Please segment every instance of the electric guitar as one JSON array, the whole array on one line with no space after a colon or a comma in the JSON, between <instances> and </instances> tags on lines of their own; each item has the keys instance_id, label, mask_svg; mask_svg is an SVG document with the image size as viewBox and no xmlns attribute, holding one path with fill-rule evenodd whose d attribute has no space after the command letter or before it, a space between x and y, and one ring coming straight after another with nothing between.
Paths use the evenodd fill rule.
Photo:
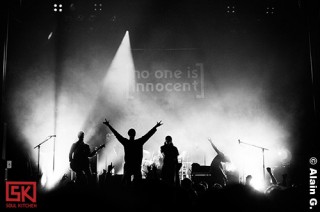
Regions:
<instances>
[{"instance_id":1,"label":"electric guitar","mask_svg":"<svg viewBox=\"0 0 320 212\"><path fill-rule=\"evenodd\" d=\"M105 144L100 145L97 149L96 147L95 150L89 155L91 156L92 155L93 156L100 150L105 147Z\"/></svg>"}]
</instances>

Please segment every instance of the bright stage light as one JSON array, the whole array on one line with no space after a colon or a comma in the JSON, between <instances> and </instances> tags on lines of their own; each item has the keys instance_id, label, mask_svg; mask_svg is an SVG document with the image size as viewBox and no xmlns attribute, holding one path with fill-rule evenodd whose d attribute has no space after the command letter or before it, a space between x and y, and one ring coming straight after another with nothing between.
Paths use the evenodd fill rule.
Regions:
<instances>
[{"instance_id":1,"label":"bright stage light","mask_svg":"<svg viewBox=\"0 0 320 212\"><path fill-rule=\"evenodd\" d=\"M226 163L226 171L231 172L233 172L237 170L236 166L232 163Z\"/></svg>"},{"instance_id":2,"label":"bright stage light","mask_svg":"<svg viewBox=\"0 0 320 212\"><path fill-rule=\"evenodd\" d=\"M286 149L280 149L278 152L279 161L283 164L281 165L286 165L290 164L292 157L292 155L290 151Z\"/></svg>"},{"instance_id":3,"label":"bright stage light","mask_svg":"<svg viewBox=\"0 0 320 212\"><path fill-rule=\"evenodd\" d=\"M63 6L64 5L60 4L54 3L56 4L53 4L54 9L52 10L55 12L59 12L57 11L62 12L63 10Z\"/></svg>"},{"instance_id":4,"label":"bright stage light","mask_svg":"<svg viewBox=\"0 0 320 212\"><path fill-rule=\"evenodd\" d=\"M102 11L103 6L102 8L103 4L101 3L95 3L93 4L94 8L94 11L98 12L96 11Z\"/></svg>"},{"instance_id":5,"label":"bright stage light","mask_svg":"<svg viewBox=\"0 0 320 212\"><path fill-rule=\"evenodd\" d=\"M235 13L235 6L227 6L227 8L226 12L229 13Z\"/></svg>"},{"instance_id":6,"label":"bright stage light","mask_svg":"<svg viewBox=\"0 0 320 212\"><path fill-rule=\"evenodd\" d=\"M266 184L262 178L255 179L254 176L251 182L251 186L258 191L263 192L264 192L266 188Z\"/></svg>"},{"instance_id":7,"label":"bright stage light","mask_svg":"<svg viewBox=\"0 0 320 212\"><path fill-rule=\"evenodd\" d=\"M270 6L266 7L266 14L270 15L274 15L275 13L275 7L273 6Z\"/></svg>"},{"instance_id":8,"label":"bright stage light","mask_svg":"<svg viewBox=\"0 0 320 212\"><path fill-rule=\"evenodd\" d=\"M125 35L117 51L109 68L106 76L104 82L105 89L107 93L106 96L113 99L118 103L123 103L125 104L129 97L129 91L132 90L132 86L134 86L135 82L135 75L134 77L135 70L132 56L130 42L129 37L129 33L130 32L126 31Z\"/></svg>"}]
</instances>

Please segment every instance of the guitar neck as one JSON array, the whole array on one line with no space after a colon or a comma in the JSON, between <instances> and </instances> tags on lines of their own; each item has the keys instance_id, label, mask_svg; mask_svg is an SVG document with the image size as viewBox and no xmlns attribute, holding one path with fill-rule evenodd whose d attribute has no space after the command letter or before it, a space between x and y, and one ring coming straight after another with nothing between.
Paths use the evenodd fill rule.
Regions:
<instances>
[{"instance_id":1,"label":"guitar neck","mask_svg":"<svg viewBox=\"0 0 320 212\"><path fill-rule=\"evenodd\" d=\"M98 151L104 147L104 145L101 145L101 146L97 148L97 149L92 152L92 155L95 155Z\"/></svg>"}]
</instances>

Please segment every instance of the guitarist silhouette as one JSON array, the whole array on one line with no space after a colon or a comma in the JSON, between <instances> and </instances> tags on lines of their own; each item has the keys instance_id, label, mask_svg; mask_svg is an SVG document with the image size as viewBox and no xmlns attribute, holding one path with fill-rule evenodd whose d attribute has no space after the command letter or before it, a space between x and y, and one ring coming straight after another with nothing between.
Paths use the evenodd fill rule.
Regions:
<instances>
[{"instance_id":1,"label":"guitarist silhouette","mask_svg":"<svg viewBox=\"0 0 320 212\"><path fill-rule=\"evenodd\" d=\"M91 171L89 161L89 157L93 157L99 150L105 146L104 144L99 147L92 152L91 153L89 145L84 143L84 133L85 132L81 131L78 134L78 141L72 144L69 154L69 157L70 167L76 174L76 183L85 185L88 184L88 183L91 178Z\"/></svg>"}]
</instances>

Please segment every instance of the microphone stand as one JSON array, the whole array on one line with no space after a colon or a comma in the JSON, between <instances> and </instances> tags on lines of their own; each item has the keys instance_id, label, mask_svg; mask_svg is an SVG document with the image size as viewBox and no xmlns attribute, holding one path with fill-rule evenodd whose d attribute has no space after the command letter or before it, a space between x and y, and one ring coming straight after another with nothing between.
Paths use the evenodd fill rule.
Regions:
<instances>
[{"instance_id":1,"label":"microphone stand","mask_svg":"<svg viewBox=\"0 0 320 212\"><path fill-rule=\"evenodd\" d=\"M38 148L38 174L37 181L39 176L40 178L40 148L42 144L43 144L53 137L56 137L52 135L50 136L49 136L43 141L34 147L35 148L33 149Z\"/></svg>"},{"instance_id":2,"label":"microphone stand","mask_svg":"<svg viewBox=\"0 0 320 212\"><path fill-rule=\"evenodd\" d=\"M265 182L265 155L264 157L265 150L269 150L269 149L255 145L243 142L239 140L238 141L240 145L241 143L246 145L251 146L256 148L260 148L262 150L263 162L263 176Z\"/></svg>"}]
</instances>

